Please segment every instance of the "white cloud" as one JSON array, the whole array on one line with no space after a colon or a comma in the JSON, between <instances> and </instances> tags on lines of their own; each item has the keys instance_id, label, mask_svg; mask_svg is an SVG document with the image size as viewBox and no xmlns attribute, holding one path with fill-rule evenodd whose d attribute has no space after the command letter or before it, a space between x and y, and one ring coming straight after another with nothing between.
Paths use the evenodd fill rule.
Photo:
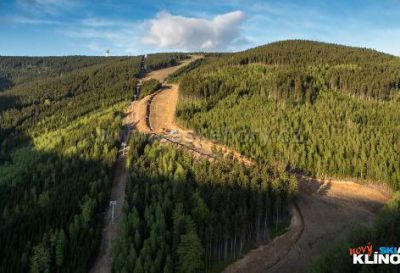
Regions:
<instances>
[{"instance_id":1,"label":"white cloud","mask_svg":"<svg viewBox=\"0 0 400 273\"><path fill-rule=\"evenodd\" d=\"M229 49L235 42L239 40L243 41L243 37L241 37L241 24L244 20L245 16L241 10L219 15L210 20L204 19L170 15L172 14L165 12L159 13L156 18L146 21L147 33L142 39L142 43L164 49L193 50L208 50Z\"/></svg>"}]
</instances>

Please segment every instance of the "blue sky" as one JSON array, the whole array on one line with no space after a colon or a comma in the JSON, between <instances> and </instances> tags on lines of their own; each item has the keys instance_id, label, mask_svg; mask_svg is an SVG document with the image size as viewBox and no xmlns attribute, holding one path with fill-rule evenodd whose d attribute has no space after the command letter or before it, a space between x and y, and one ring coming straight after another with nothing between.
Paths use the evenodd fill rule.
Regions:
<instances>
[{"instance_id":1,"label":"blue sky","mask_svg":"<svg viewBox=\"0 0 400 273\"><path fill-rule=\"evenodd\" d=\"M167 0L163 1L121 0L0 0L0 55L104 55L105 49L110 49L112 55L135 55L149 52L202 50L207 51L235 51L279 40L290 39L309 39L372 48L385 52L400 56L400 0L339 0L335 1L299 0L280 1L270 0L249 0L245 1L235 0L203 0Z\"/></svg>"}]
</instances>

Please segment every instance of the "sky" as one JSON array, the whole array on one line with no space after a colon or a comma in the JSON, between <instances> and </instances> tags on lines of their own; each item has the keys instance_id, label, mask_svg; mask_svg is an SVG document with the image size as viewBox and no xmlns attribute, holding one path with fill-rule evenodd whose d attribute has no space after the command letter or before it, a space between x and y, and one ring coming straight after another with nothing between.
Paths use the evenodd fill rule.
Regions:
<instances>
[{"instance_id":1,"label":"sky","mask_svg":"<svg viewBox=\"0 0 400 273\"><path fill-rule=\"evenodd\" d=\"M400 0L280 0L163 0L0 0L0 55L17 56L82 55L104 55L108 48L112 55L136 55L154 52L179 51L237 51L280 40L295 39L314 40L370 48L400 56Z\"/></svg>"}]
</instances>

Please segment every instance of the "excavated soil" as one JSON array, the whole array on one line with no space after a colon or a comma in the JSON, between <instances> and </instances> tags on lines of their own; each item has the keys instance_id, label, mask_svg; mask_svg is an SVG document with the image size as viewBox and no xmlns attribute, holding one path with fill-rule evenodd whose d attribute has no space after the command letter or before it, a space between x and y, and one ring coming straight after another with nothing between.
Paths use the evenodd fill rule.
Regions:
<instances>
[{"instance_id":1,"label":"excavated soil","mask_svg":"<svg viewBox=\"0 0 400 273\"><path fill-rule=\"evenodd\" d=\"M190 58L183 60L179 65L170 67L163 69L153 71L147 74L143 80L155 79L161 82L164 82L167 77L178 70L180 68L187 65L192 62L199 59L203 58L203 56L201 55L190 55Z\"/></svg>"}]
</instances>

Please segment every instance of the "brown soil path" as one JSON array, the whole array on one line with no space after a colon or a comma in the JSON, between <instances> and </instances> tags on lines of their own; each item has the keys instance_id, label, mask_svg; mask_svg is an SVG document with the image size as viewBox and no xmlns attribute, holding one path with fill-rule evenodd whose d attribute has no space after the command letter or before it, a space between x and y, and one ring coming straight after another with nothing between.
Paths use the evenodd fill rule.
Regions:
<instances>
[{"instance_id":1,"label":"brown soil path","mask_svg":"<svg viewBox=\"0 0 400 273\"><path fill-rule=\"evenodd\" d=\"M187 65L192 62L199 59L203 58L203 56L201 55L190 55L190 58L181 61L179 65L166 68L165 69L155 70L147 74L143 80L155 79L161 82L164 82L167 77L178 70L180 68Z\"/></svg>"},{"instance_id":2,"label":"brown soil path","mask_svg":"<svg viewBox=\"0 0 400 273\"><path fill-rule=\"evenodd\" d=\"M376 190L360 184L346 181L327 181L298 176L299 186L299 195L296 203L292 210L292 219L290 227L286 233L276 238L267 244L249 252L245 257L228 266L223 273L237 273L241 272L250 273L266 272L287 273L304 272L314 259L330 244L345 234L349 227L355 224L368 225L372 223L375 214L387 200L388 196ZM178 99L179 86L175 84L165 85L161 91L145 98L136 104L133 120L137 123L137 130L157 135L165 142L177 143L180 147L192 151L195 155L213 158L218 154L217 150L223 154L231 154L236 158L247 164L252 164L251 160L224 146L196 135L193 131L180 128L175 122L175 112ZM159 70L157 75L165 76L168 72Z\"/></svg>"},{"instance_id":3,"label":"brown soil path","mask_svg":"<svg viewBox=\"0 0 400 273\"><path fill-rule=\"evenodd\" d=\"M223 272L228 273L238 272L255 273L267 272L274 273L288 273L307 272L307 268L333 241L338 240L345 235L351 225L371 225L375 214L388 199L385 195L374 189L353 182L327 181L311 179L299 176L299 193L296 201L304 223L303 229L300 225L293 226L293 220L288 232L277 238L268 244L252 251L242 259L228 266ZM299 218L295 214L293 218Z\"/></svg>"},{"instance_id":4,"label":"brown soil path","mask_svg":"<svg viewBox=\"0 0 400 273\"><path fill-rule=\"evenodd\" d=\"M127 175L125 169L126 160L125 156L121 153L118 158L115 171L110 199L117 202L114 213L114 222L112 222L112 208L110 205L104 214L103 223L102 238L98 255L89 273L112 273L111 241L115 239L117 234L117 224L121 214L125 196L125 191ZM129 130L125 128L121 130L121 143L127 143Z\"/></svg>"}]
</instances>

